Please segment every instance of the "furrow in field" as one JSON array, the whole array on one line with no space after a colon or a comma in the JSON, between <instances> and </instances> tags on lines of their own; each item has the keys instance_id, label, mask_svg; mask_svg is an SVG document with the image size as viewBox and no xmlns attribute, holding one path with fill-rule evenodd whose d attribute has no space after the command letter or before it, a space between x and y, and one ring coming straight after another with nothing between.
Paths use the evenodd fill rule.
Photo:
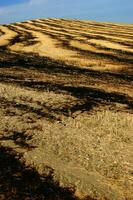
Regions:
<instances>
[{"instance_id":1,"label":"furrow in field","mask_svg":"<svg viewBox=\"0 0 133 200\"><path fill-rule=\"evenodd\" d=\"M99 39L97 38L102 39L109 41L116 42L116 43L126 45L130 47L131 46L132 48L133 44L133 40L132 39L133 37L127 38L120 37L118 34L113 34L115 35L111 36L111 32L108 33L110 34L105 34L104 32L100 34L99 32L99 35L96 31L92 31L89 27L89 29L85 29L85 31L82 27L81 29L79 28L78 30L77 26L73 26L71 27L68 23L68 26L67 26L63 24L63 25L62 27L60 23L57 27L57 24L49 23L45 22L44 27L45 29L45 25L50 27L50 25L52 30L54 26L55 31L56 29L59 30L63 32L67 32L71 34L71 35L76 34L74 35L79 35L83 37L90 38ZM40 22L41 26L43 25Z\"/></svg>"},{"instance_id":2,"label":"furrow in field","mask_svg":"<svg viewBox=\"0 0 133 200\"><path fill-rule=\"evenodd\" d=\"M28 24L27 25L27 26L25 24L25 30L27 29L32 29L26 31L29 32L36 38L37 38L38 43L34 45L26 46L22 45L22 43L17 43L11 46L10 47L11 50L16 51L21 51L28 52L39 53L39 55L44 56L50 57L54 59L60 59L64 58L64 59L68 57L74 56L78 55L75 52L67 50L62 48L56 47L56 45L58 42L58 40L51 39L47 34L44 34L36 30L37 31L32 30L33 26ZM28 28L26 27L28 26ZM24 27L23 28L24 30Z\"/></svg>"},{"instance_id":3,"label":"furrow in field","mask_svg":"<svg viewBox=\"0 0 133 200\"><path fill-rule=\"evenodd\" d=\"M10 39L11 40L17 36L18 34L15 32L11 30L7 27L5 26L1 26L2 33L3 31L4 33L5 34L0 37L0 46L6 46L10 43Z\"/></svg>"},{"instance_id":4,"label":"furrow in field","mask_svg":"<svg viewBox=\"0 0 133 200\"><path fill-rule=\"evenodd\" d=\"M101 49L100 50L101 46L99 46L99 48L95 46L96 44L92 42L93 43L88 44L88 47L86 44L87 49L83 49L83 45L81 44L82 47L80 48L74 45L74 42L72 46L70 35L68 34L63 35L64 38L66 38L62 40L60 36L62 34L59 32L53 35L52 31L45 30L45 31L40 27L34 26L33 24L26 22L28 23L18 24L16 25L20 27L21 27L27 31L31 34L31 31L34 36L38 42L38 43L41 43L41 46L38 44L34 46L26 47L26 46L22 48L22 44L20 43L16 45L12 46L12 51L13 49L18 51L20 51L20 49L27 52L32 52L37 53L39 48L40 50L40 55L44 55L54 59L60 59L65 61L69 60L69 62L73 62L83 64L81 65L86 65L90 64L90 61L88 60L88 64L87 61L87 59L88 59L92 58L96 56L101 60L101 56L108 60L112 59L118 62L130 62L128 63L132 62L128 59L119 58L118 56L113 55L112 56L110 52L107 53L107 50ZM82 59L82 55L85 55L86 59L86 60L85 62L83 57ZM42 37L45 37L44 41L42 44ZM97 51L99 54L96 54L96 49ZM50 45L52 44L53 41L54 43L54 45ZM49 36L49 40L50 42L48 42L48 38ZM64 45L64 41L65 43L67 45ZM77 53L78 51L78 55L77 57ZM51 42L50 40L52 39L52 41ZM41 36L38 35L41 34ZM102 51L100 52L98 52L98 51ZM45 42L45 46L44 44ZM65 50L64 48L65 46ZM87 52L88 50L88 54Z\"/></svg>"},{"instance_id":5,"label":"furrow in field","mask_svg":"<svg viewBox=\"0 0 133 200\"><path fill-rule=\"evenodd\" d=\"M116 35L123 34L124 37L126 37L126 36L131 38L132 40L132 34L133 36L132 29L128 34L127 26L124 33L124 27L122 27L122 31L119 27L117 29L115 26L115 29L110 29L107 27L103 25L100 28L96 26L96 28L94 24L86 24L84 27L81 22L81 24L76 24L68 21L64 23L63 24L61 19L58 23L57 19L56 21L52 20L48 21L47 19L47 21L43 20L45 21L38 20L37 22L40 22L40 23L45 22L43 23L48 24L52 26L63 28L63 27L67 27L68 29L72 27L76 30L80 30L81 29L85 31L93 31L101 33L103 32L99 32L100 30L104 30L103 31L104 34L104 31L110 35L110 34L114 35L112 34ZM33 20L33 22L36 22L36 21L37 20Z\"/></svg>"},{"instance_id":6,"label":"furrow in field","mask_svg":"<svg viewBox=\"0 0 133 200\"><path fill-rule=\"evenodd\" d=\"M108 49L118 50L130 52L132 53L133 51L132 49L128 48L129 47L115 42L111 42L102 40L90 39L91 40L87 40L89 41L89 45L93 45L93 44L98 46L99 45L100 47L104 47ZM45 29L46 32L47 30L51 32L51 33L55 33L59 34L59 36L63 34L65 35L63 36L70 36L75 37L79 35L79 37L81 33L77 34L76 36L72 34L70 34L70 35L66 33L67 31L65 33L61 33L65 31L60 30L62 31L51 30L49 29ZM38 25L38 24L33 25L32 23L32 27L36 28L36 27L40 29L38 30L42 30L43 27Z\"/></svg>"}]
</instances>

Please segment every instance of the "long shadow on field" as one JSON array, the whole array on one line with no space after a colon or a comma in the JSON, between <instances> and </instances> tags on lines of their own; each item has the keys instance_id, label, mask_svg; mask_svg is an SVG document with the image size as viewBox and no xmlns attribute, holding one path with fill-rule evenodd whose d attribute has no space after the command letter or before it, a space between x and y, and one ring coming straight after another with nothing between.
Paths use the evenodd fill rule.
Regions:
<instances>
[{"instance_id":1,"label":"long shadow on field","mask_svg":"<svg viewBox=\"0 0 133 200\"><path fill-rule=\"evenodd\" d=\"M78 198L74 197L74 188L64 188L60 187L58 183L53 180L53 169L48 166L46 166L46 170L48 171L47 175L41 176L34 168L28 167L25 166L24 162L22 162L22 156L17 154L12 149L4 147L0 147L0 199L7 200L46 200L78 200ZM87 197L86 200L96 200L89 197Z\"/></svg>"},{"instance_id":2,"label":"long shadow on field","mask_svg":"<svg viewBox=\"0 0 133 200\"><path fill-rule=\"evenodd\" d=\"M125 95L119 93L111 92L110 93L96 88L83 87L77 86L79 87L71 86L64 86L61 84L55 84L48 82L44 82L40 81L42 82L34 82L26 83L26 82L22 85L27 86L32 88L36 88L40 90L53 91L56 93L62 93L64 92L70 94L75 97L80 101L82 101L84 102L81 107L83 110L89 110L95 106L100 104L105 105L107 105L113 103L117 103L126 104L128 107L128 109L132 109L133 107L133 99ZM75 106L71 108L71 111L76 111L76 110Z\"/></svg>"},{"instance_id":3,"label":"long shadow on field","mask_svg":"<svg viewBox=\"0 0 133 200\"><path fill-rule=\"evenodd\" d=\"M98 78L106 81L110 80L117 81L118 83L121 81L133 81L133 72L131 68L130 72L129 74L128 70L119 73L107 72L100 71L88 69L76 67L75 66L67 65L59 61L55 61L50 59L46 57L42 57L37 55L38 54L26 53L19 53L21 54L16 53L12 53L8 51L6 51L6 46L4 46L0 48L0 68L9 67L18 66L22 68L34 68L37 70L50 74L61 74L80 75L85 75L89 77Z\"/></svg>"},{"instance_id":4,"label":"long shadow on field","mask_svg":"<svg viewBox=\"0 0 133 200\"><path fill-rule=\"evenodd\" d=\"M10 105L20 110L25 110L25 111L34 113L41 117L44 117L51 120L56 120L56 118L53 114L62 114L68 116L70 110L72 115L73 115L73 113L79 110L83 112L84 111L88 111L97 106L113 105L115 103L120 103L124 105L126 105L127 109L133 109L133 100L132 98L120 93L112 92L107 92L103 90L101 90L97 88L93 88L77 86L67 86L60 84L48 82L40 81L21 81L13 79L12 78L12 83L15 83L23 87L33 88L34 90L45 91L52 91L57 94L68 94L76 98L77 102L73 105L73 103L68 105L63 106L63 108L60 104L57 110L57 108L55 109L49 106L44 105L44 104L39 108L35 108L29 105L24 104L20 103L19 104L13 101L10 101L2 99L1 101L1 105L10 106ZM6 81L10 82L6 77Z\"/></svg>"},{"instance_id":5,"label":"long shadow on field","mask_svg":"<svg viewBox=\"0 0 133 200\"><path fill-rule=\"evenodd\" d=\"M3 147L0 147L0 195L1 199L6 200L12 199L15 200L19 200L17 199L24 200L28 199L31 200L45 200L43 199L50 200L73 200L77 198L74 198L73 192L66 188L62 188L57 184L59 183L55 183L52 177L53 170L49 168L50 174L46 177L40 176L36 170L31 168L26 168L25 165L20 162L20 156L17 156L11 149Z\"/></svg>"},{"instance_id":6,"label":"long shadow on field","mask_svg":"<svg viewBox=\"0 0 133 200\"><path fill-rule=\"evenodd\" d=\"M11 140L15 143L13 144L20 145L18 146L26 149L29 150L35 147L33 145L29 145L27 142L27 141L32 139L32 136L30 135L26 135L25 131L12 131L11 134L9 130L7 130L7 133L4 133L4 136L0 137L0 141L4 141L8 140L11 141Z\"/></svg>"},{"instance_id":7,"label":"long shadow on field","mask_svg":"<svg viewBox=\"0 0 133 200\"><path fill-rule=\"evenodd\" d=\"M15 109L19 110L21 113L22 111L36 114L38 117L39 118L44 118L48 119L52 121L52 120L56 120L56 116L55 118L51 113L56 110L50 108L50 107L43 105L43 107L39 107L39 108L31 106L27 104L26 105L27 101L23 103L16 103L15 101L6 99L7 98L0 98L1 109L2 108L6 109L5 110L5 114L6 114L11 116L16 114L14 112L10 111L10 107L13 109L11 110ZM33 102L36 103L38 106L39 102L38 102ZM32 122L32 119L30 123L32 123L35 121ZM45 112L42 110L45 109ZM19 84L18 81L17 83ZM47 108L47 113L46 111ZM7 112L6 110L7 108Z\"/></svg>"},{"instance_id":8,"label":"long shadow on field","mask_svg":"<svg viewBox=\"0 0 133 200\"><path fill-rule=\"evenodd\" d=\"M15 76L13 72L12 75L6 74L0 74L0 81L2 82L11 83L36 90L49 91L53 91L58 94L68 94L76 98L79 103L66 105L64 108L60 104L58 109L51 108L44 105L39 109L35 109L27 105L15 105L15 102L8 102L18 108L33 112L43 117L50 118L56 120L56 119L53 113L58 114L62 114L67 115L70 110L72 114L79 110L81 111L90 110L96 106L105 105L111 105L115 103L120 103L126 105L128 110L133 108L133 99L126 95L116 92L107 92L103 90L96 88L89 87L89 85L83 86L79 84L75 84L74 80L76 75L76 79L83 78L80 82L84 81L84 77L91 78L90 82L91 81L96 79L102 81L107 84L110 82L114 82L118 85L124 84L128 86L126 87L131 87L133 78L129 72L129 74L115 73L95 71L88 69L83 69L73 66L69 66L59 62L53 61L47 58L38 56L33 54L14 54L5 51L1 51L1 62L0 66L5 69L6 68L12 70L12 67L19 67L20 69L24 68L29 69L36 70L47 75L54 76L57 78L54 80L48 81L36 79L32 80L29 80L30 76L25 73L20 76ZM59 77L63 78L61 83L58 84L57 77L59 81ZM71 78L71 82L65 83L68 77ZM45 108L48 110L48 113L41 110Z\"/></svg>"},{"instance_id":9,"label":"long shadow on field","mask_svg":"<svg viewBox=\"0 0 133 200\"><path fill-rule=\"evenodd\" d=\"M74 47L69 44L69 41L74 38L70 35L65 36L65 41L61 39L59 34L56 34L46 30L36 30L36 28L32 28L25 25L25 21L24 23L19 25L21 27L30 30L34 30L44 34L46 34L51 37L51 38L56 39L62 43L61 46L62 47L71 50L73 50L77 52L81 55L86 56L90 58L97 59L95 58L102 59L100 58L104 59L105 58L111 61L114 60L112 61L123 63L129 64L133 64L132 58L133 54L133 53L129 52L125 52L127 53L117 50L113 49L113 50L115 53L115 55L113 54L102 53L98 52L94 52L87 50L83 50L79 48ZM103 39L102 36L95 36L91 37L86 34L82 34L80 35L87 38L85 39L93 39L91 38L99 39ZM103 48L107 51L109 49L107 48ZM36 27L38 26L36 23ZM100 49L102 49L101 46Z\"/></svg>"}]
</instances>

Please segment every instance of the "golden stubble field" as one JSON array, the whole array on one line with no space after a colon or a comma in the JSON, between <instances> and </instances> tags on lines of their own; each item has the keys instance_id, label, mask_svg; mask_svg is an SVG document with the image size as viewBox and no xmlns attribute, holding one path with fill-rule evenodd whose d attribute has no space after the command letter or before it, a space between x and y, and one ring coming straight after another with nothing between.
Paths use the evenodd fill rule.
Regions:
<instances>
[{"instance_id":1,"label":"golden stubble field","mask_svg":"<svg viewBox=\"0 0 133 200\"><path fill-rule=\"evenodd\" d=\"M98 22L60 19L39 19L25 22L17 23L6 25L0 25L0 198L4 200L10 199L39 200L69 200L73 199L104 200L133 200L133 194L133 95L133 25L124 24L102 23Z\"/></svg>"}]
</instances>

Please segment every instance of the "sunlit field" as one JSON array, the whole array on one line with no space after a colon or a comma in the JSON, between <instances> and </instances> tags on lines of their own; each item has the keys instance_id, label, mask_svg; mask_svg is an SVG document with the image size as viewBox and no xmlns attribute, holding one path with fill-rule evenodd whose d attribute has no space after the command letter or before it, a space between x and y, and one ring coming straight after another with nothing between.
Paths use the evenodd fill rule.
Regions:
<instances>
[{"instance_id":1,"label":"sunlit field","mask_svg":"<svg viewBox=\"0 0 133 200\"><path fill-rule=\"evenodd\" d=\"M38 200L69 200L73 199L92 200L133 200L133 83L133 25L123 24L103 23L91 21L86 21L59 19L38 19L24 22L5 25L0 25L0 170L0 199L7 200L11 199Z\"/></svg>"}]
</instances>

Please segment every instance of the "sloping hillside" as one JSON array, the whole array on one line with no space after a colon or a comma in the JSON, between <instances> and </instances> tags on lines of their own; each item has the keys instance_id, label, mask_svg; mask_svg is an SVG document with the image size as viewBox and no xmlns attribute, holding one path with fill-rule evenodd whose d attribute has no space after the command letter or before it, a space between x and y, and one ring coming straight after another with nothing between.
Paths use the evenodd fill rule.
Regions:
<instances>
[{"instance_id":1,"label":"sloping hillside","mask_svg":"<svg viewBox=\"0 0 133 200\"><path fill-rule=\"evenodd\" d=\"M1 198L6 199L45 199L49 200L60 199L75 199L77 198L117 200L133 200L133 137L132 133L133 119L133 25L105 23L86 21L59 19L40 19L6 25L0 25L0 138L0 166L2 173L0 178ZM28 175L33 183L29 187Z\"/></svg>"}]
</instances>

